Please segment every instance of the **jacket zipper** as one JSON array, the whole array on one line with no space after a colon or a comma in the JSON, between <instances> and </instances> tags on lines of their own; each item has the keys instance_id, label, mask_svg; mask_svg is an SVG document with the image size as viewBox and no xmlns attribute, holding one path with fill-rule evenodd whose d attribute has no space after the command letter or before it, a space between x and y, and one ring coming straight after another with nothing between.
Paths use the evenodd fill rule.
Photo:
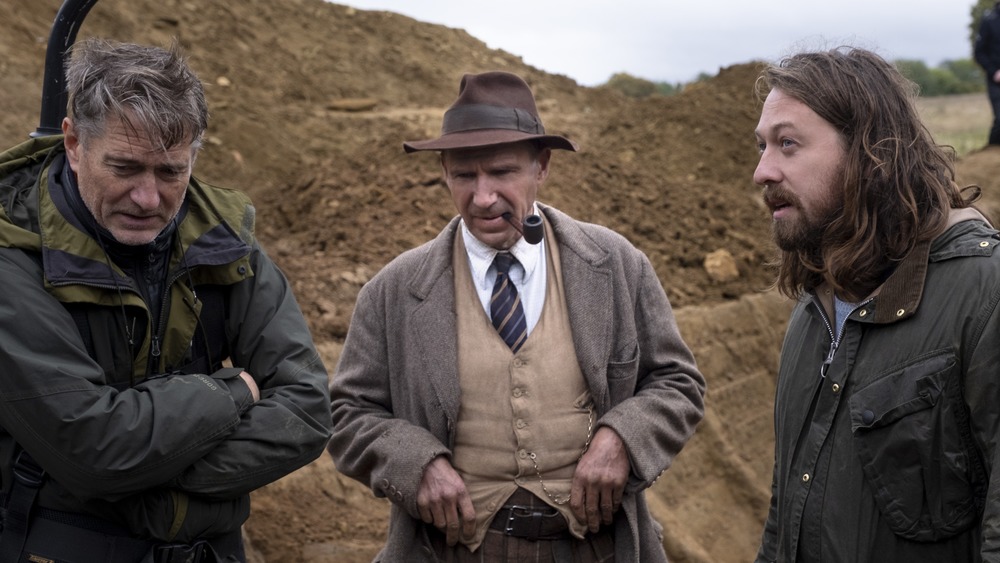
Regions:
<instances>
[{"instance_id":1,"label":"jacket zipper","mask_svg":"<svg viewBox=\"0 0 1000 563\"><path fill-rule=\"evenodd\" d=\"M162 297L159 323L150 337L150 355L156 362L147 362L147 377L152 374L152 370L154 363L158 364L161 353L161 339L166 330L167 318L166 314L169 310L170 294L170 289L177 280L185 273L182 268L167 279ZM91 282L68 282L66 283L54 283L54 286L78 284L108 290L124 289L141 298L141 294L133 285L123 286Z\"/></svg>"},{"instance_id":2,"label":"jacket zipper","mask_svg":"<svg viewBox=\"0 0 1000 563\"><path fill-rule=\"evenodd\" d=\"M820 370L821 378L825 378L828 370L831 365L839 343L835 337L834 332L828 319L825 311L822 306L816 306L820 309L821 317L827 330L830 340L829 349L825 358L821 365Z\"/></svg>"},{"instance_id":3,"label":"jacket zipper","mask_svg":"<svg viewBox=\"0 0 1000 563\"><path fill-rule=\"evenodd\" d=\"M161 340L162 336L165 332L168 319L168 314L170 307L171 295L171 289L174 283L183 276L186 271L182 268L167 278L161 298L161 307L158 325L151 339L151 346L150 355L155 359L155 363L158 364L161 353ZM153 361L147 365L147 372L151 372L153 365ZM151 373L146 374L151 376Z\"/></svg>"},{"instance_id":4,"label":"jacket zipper","mask_svg":"<svg viewBox=\"0 0 1000 563\"><path fill-rule=\"evenodd\" d=\"M820 372L821 378L825 378L837 350L839 348L840 338L835 335L824 308L819 304L817 304L814 297L814 305L819 309L821 316L830 338L830 348L820 368ZM858 309L866 305L874 299L870 297L854 307L851 312L845 319L844 326L840 327L841 338L846 327L846 319Z\"/></svg>"}]
</instances>

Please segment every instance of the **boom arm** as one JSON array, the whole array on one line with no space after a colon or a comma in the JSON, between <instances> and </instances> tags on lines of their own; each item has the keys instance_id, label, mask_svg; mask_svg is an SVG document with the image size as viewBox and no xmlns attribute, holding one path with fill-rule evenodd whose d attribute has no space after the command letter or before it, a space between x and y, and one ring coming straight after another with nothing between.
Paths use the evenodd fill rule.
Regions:
<instances>
[{"instance_id":1,"label":"boom arm","mask_svg":"<svg viewBox=\"0 0 1000 563\"><path fill-rule=\"evenodd\" d=\"M61 133L61 123L66 114L68 99L65 86L65 75L64 60L67 52L74 43L79 29L88 12L98 0L65 0L55 18L47 45L39 127L29 136L38 137Z\"/></svg>"}]
</instances>

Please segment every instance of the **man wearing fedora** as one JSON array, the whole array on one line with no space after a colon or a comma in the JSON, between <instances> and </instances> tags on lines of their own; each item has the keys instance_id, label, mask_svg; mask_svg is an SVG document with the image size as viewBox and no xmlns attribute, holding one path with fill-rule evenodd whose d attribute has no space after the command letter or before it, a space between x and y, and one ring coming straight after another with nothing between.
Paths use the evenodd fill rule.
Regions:
<instances>
[{"instance_id":1,"label":"man wearing fedora","mask_svg":"<svg viewBox=\"0 0 1000 563\"><path fill-rule=\"evenodd\" d=\"M334 429L329 448L339 471L362 482L392 503L388 537L378 561L514 561L665 562L661 527L649 514L643 493L673 461L702 418L705 382L678 330L668 299L647 257L619 235L604 227L580 222L535 199L548 174L552 149L577 150L565 137L545 134L530 88L521 78L503 71L464 75L456 102L445 113L440 138L403 144L406 152L439 151L443 175L459 214L432 240L397 257L362 288L331 387Z\"/></svg>"}]
</instances>

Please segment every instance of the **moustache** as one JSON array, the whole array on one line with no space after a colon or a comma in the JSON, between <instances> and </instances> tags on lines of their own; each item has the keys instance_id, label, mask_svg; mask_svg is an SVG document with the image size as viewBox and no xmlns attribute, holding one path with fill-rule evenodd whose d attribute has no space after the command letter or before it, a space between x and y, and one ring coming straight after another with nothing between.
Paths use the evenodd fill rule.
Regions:
<instances>
[{"instance_id":1,"label":"moustache","mask_svg":"<svg viewBox=\"0 0 1000 563\"><path fill-rule=\"evenodd\" d=\"M779 184L768 184L762 190L762 198L766 206L772 210L786 206L799 207L799 201L796 195Z\"/></svg>"}]
</instances>

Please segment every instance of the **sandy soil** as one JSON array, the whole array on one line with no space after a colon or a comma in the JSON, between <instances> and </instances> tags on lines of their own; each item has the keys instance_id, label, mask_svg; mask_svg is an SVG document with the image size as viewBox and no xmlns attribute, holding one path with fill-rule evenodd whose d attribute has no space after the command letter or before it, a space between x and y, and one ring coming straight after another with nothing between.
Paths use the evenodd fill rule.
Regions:
<instances>
[{"instance_id":1,"label":"sandy soil","mask_svg":"<svg viewBox=\"0 0 1000 563\"><path fill-rule=\"evenodd\" d=\"M564 76L547 74L456 29L426 24L392 13L359 11L318 0L247 0L226 3L203 0L99 0L79 34L162 44L177 36L207 85L212 114L208 143L199 160L197 175L208 182L245 189L258 203L259 237L290 278L332 374L359 287L393 256L432 237L454 213L433 155L404 156L401 141L436 136L443 110L455 96L461 73L500 69L517 72L532 84L547 130L574 138L582 147L581 153L554 155L552 175L539 197L579 218L611 226L648 253L677 311L679 323L709 381L706 417L696 436L650 493L651 508L667 530L666 546L673 562L736 562L752 560L768 502L772 455L771 416L775 366L789 304L767 289L773 272L766 265L773 254L767 220L751 178L757 157L752 135L758 109L751 90L759 67L753 64L734 66L676 96L636 101L603 89L582 87ZM245 529L256 561L369 562L384 538L388 505L361 485L338 474L326 455L311 465L254 493L254 511ZM26 139L37 124L47 34L60 3L56 0L15 0L0 4L0 20L6 24L0 39L0 143L4 148ZM959 163L961 181L984 186L986 210L997 217L998 199L989 188L1000 171L1000 151L974 151ZM705 268L706 257L720 251L731 254L739 276L721 282Z\"/></svg>"}]
</instances>

